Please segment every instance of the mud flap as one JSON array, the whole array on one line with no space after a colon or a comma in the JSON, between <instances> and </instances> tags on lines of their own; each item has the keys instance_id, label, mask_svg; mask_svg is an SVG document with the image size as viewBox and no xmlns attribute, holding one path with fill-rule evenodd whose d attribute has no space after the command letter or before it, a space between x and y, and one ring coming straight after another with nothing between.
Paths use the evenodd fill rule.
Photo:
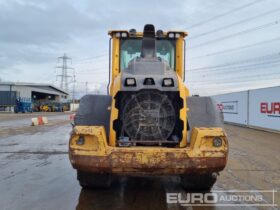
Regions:
<instances>
[{"instance_id":1,"label":"mud flap","mask_svg":"<svg viewBox=\"0 0 280 210\"><path fill-rule=\"evenodd\" d=\"M74 123L75 125L96 126L103 126L105 127L107 138L109 135L110 127L110 108L112 101L112 97L107 95L86 95L81 99L78 111L75 117Z\"/></svg>"},{"instance_id":2,"label":"mud flap","mask_svg":"<svg viewBox=\"0 0 280 210\"><path fill-rule=\"evenodd\" d=\"M223 116L219 109L217 107L214 100L210 97L205 97L193 96L187 98L187 105L189 109L188 114L188 122L190 131L195 127L223 127ZM191 135L191 132L189 132L189 135ZM188 142L189 140L191 138L188 138Z\"/></svg>"}]
</instances>

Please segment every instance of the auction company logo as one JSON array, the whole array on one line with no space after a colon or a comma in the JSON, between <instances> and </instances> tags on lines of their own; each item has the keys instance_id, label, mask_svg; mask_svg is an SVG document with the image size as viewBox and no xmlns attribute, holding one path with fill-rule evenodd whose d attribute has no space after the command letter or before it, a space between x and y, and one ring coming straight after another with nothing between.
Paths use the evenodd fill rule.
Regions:
<instances>
[{"instance_id":1,"label":"auction company logo","mask_svg":"<svg viewBox=\"0 0 280 210\"><path fill-rule=\"evenodd\" d=\"M280 117L280 102L261 102L260 105L260 112L264 114L267 114L267 116L272 117Z\"/></svg>"},{"instance_id":2,"label":"auction company logo","mask_svg":"<svg viewBox=\"0 0 280 210\"><path fill-rule=\"evenodd\" d=\"M272 190L232 190L222 191L216 190L218 191L214 191L206 193L194 192L195 193L188 192L190 193L166 193L166 200L167 204L178 204L181 206L237 206L241 207L242 206L264 206L269 207L267 206L274 207L278 205L274 202L275 193L278 191ZM265 196L270 197L272 202L268 202Z\"/></svg>"},{"instance_id":3,"label":"auction company logo","mask_svg":"<svg viewBox=\"0 0 280 210\"><path fill-rule=\"evenodd\" d=\"M221 102L217 104L218 109L223 113L236 114L238 114L238 101L224 101L226 102Z\"/></svg>"},{"instance_id":4,"label":"auction company logo","mask_svg":"<svg viewBox=\"0 0 280 210\"><path fill-rule=\"evenodd\" d=\"M217 105L218 109L221 111L223 111L224 108L222 103L218 104Z\"/></svg>"}]
</instances>

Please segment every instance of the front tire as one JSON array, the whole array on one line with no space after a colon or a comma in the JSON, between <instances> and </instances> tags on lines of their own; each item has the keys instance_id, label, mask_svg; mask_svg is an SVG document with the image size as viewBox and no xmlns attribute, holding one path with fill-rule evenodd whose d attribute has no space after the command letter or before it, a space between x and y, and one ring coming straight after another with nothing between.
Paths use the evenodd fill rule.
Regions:
<instances>
[{"instance_id":1,"label":"front tire","mask_svg":"<svg viewBox=\"0 0 280 210\"><path fill-rule=\"evenodd\" d=\"M109 188L111 185L111 174L103 173L96 173L86 172L78 170L77 173L77 178L81 186L82 187L87 189L96 188Z\"/></svg>"},{"instance_id":2,"label":"front tire","mask_svg":"<svg viewBox=\"0 0 280 210\"><path fill-rule=\"evenodd\" d=\"M217 175L214 173L212 174L205 174L197 175L199 174L186 175L182 175L181 178L181 183L183 187L187 190L210 191L217 179Z\"/></svg>"}]
</instances>

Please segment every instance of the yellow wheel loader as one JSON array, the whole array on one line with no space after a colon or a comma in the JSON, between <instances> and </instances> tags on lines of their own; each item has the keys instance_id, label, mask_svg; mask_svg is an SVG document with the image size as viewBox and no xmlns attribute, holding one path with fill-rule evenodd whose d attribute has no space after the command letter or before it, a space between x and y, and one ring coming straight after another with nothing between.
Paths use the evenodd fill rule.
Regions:
<instances>
[{"instance_id":1,"label":"yellow wheel loader","mask_svg":"<svg viewBox=\"0 0 280 210\"><path fill-rule=\"evenodd\" d=\"M144 176L177 175L181 177L181 182L184 187L190 189L209 190L215 182L218 174L226 165L228 153L228 141L222 126L223 121L221 115L212 99L208 97L190 96L188 88L184 84L185 71L184 66L186 32L178 31L172 31L164 32L160 30L155 31L154 25L146 24L143 32L137 32L134 28L128 31L122 30L109 31L110 39L110 76L108 88L108 95L87 95L82 98L75 119L69 143L69 157L72 165L77 171L77 177L82 187L110 187L112 175Z\"/></svg>"}]
</instances>

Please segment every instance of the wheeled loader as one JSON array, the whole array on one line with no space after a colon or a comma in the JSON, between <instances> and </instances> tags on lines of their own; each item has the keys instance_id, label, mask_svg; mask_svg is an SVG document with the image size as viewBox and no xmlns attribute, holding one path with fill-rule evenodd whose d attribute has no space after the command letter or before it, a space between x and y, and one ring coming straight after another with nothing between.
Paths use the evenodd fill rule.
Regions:
<instances>
[{"instance_id":1,"label":"wheeled loader","mask_svg":"<svg viewBox=\"0 0 280 210\"><path fill-rule=\"evenodd\" d=\"M228 142L226 134L222 127L223 122L222 117L214 101L209 97L190 96L189 90L184 83L185 73L185 38L188 33L181 31L168 31L156 30L152 24L146 24L142 33L134 29L128 30L117 30L109 31L110 39L109 45L110 55L108 95L86 95L81 99L79 108L75 118L69 144L69 157L73 168L77 170L77 177L81 186L86 188L109 187L113 176L117 175L136 176L151 176L174 175L180 176L182 184L185 188L199 190L210 190L216 180L219 173L226 165L228 153Z\"/></svg>"}]
</instances>

